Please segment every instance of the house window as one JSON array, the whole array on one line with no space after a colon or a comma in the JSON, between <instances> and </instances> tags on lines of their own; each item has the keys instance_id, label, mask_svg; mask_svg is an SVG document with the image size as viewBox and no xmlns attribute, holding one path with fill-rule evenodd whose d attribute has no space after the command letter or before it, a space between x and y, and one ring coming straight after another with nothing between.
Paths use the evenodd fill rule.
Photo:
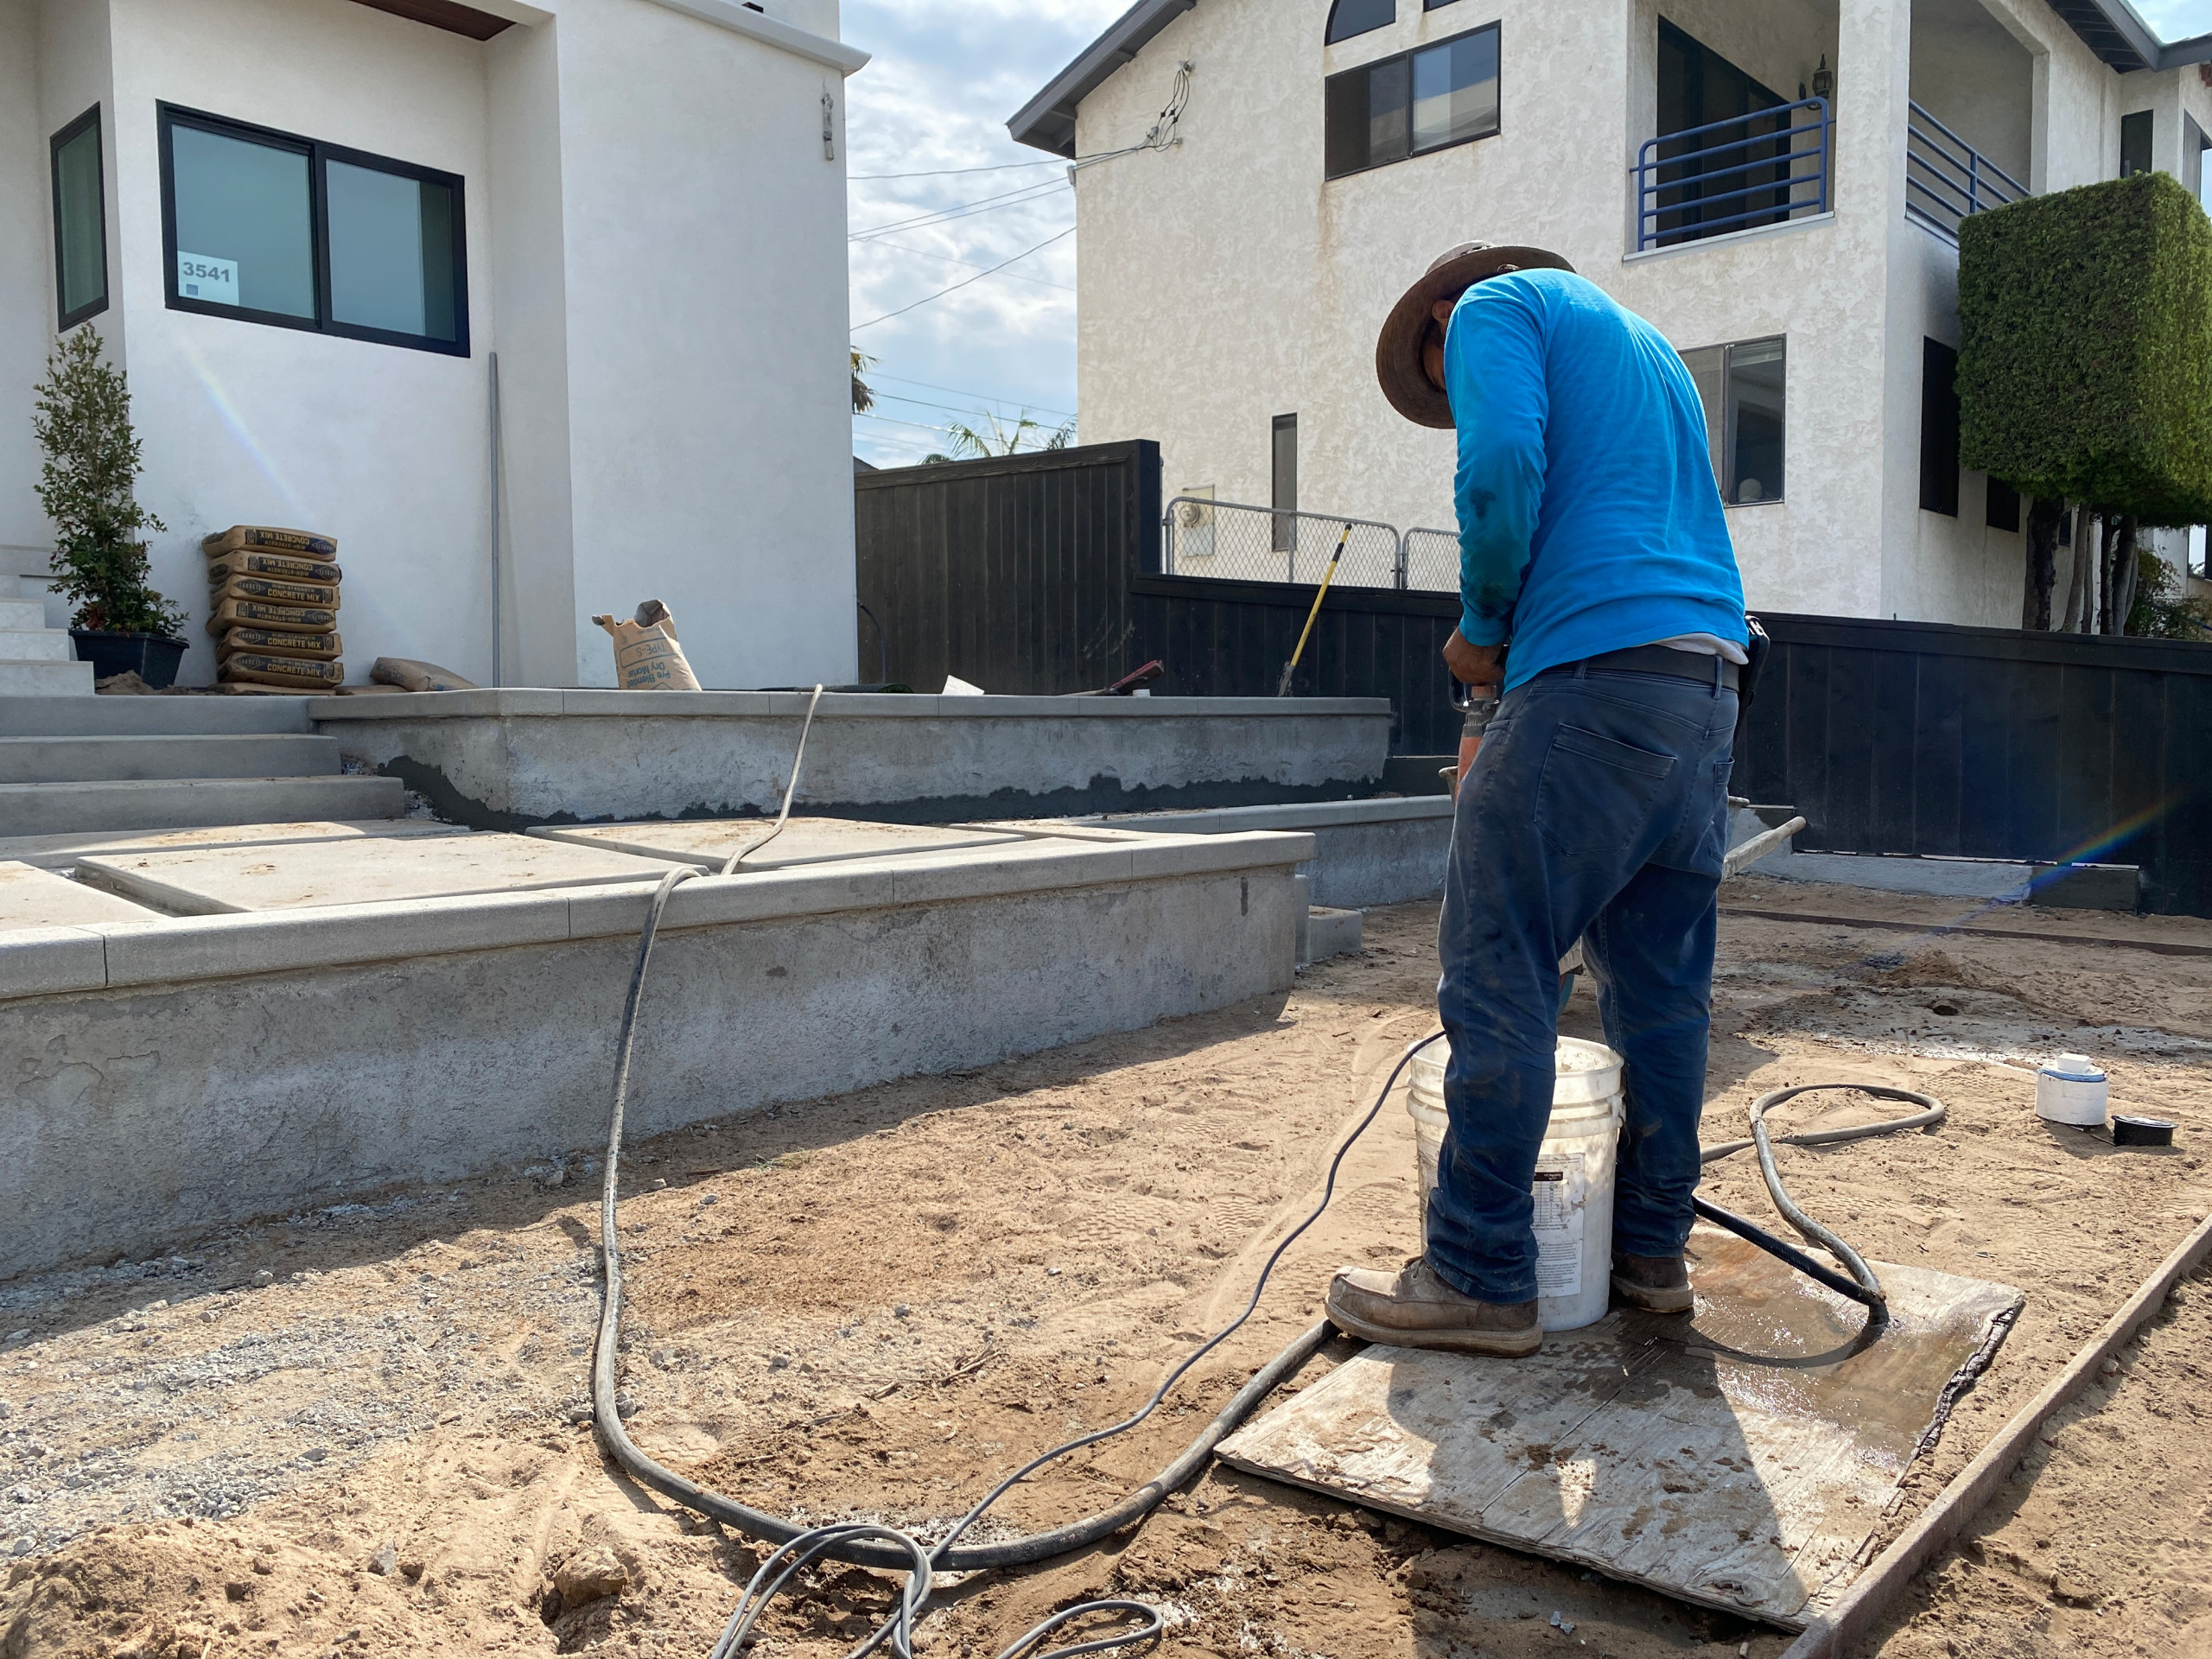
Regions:
<instances>
[{"instance_id":1,"label":"house window","mask_svg":"<svg viewBox=\"0 0 2212 1659\"><path fill-rule=\"evenodd\" d=\"M51 168L55 236L58 329L63 333L105 309L108 302L100 107L97 105L54 135L51 142Z\"/></svg>"},{"instance_id":2,"label":"house window","mask_svg":"<svg viewBox=\"0 0 2212 1659\"><path fill-rule=\"evenodd\" d=\"M1271 437L1271 505L1280 516L1273 520L1273 547L1275 551L1294 550L1296 543L1295 519L1291 517L1298 509L1298 469L1297 415L1281 415L1273 418Z\"/></svg>"},{"instance_id":3,"label":"house window","mask_svg":"<svg viewBox=\"0 0 2212 1659\"><path fill-rule=\"evenodd\" d=\"M1395 18L1395 0L1337 0L1331 11L1325 35L1325 43L1332 44L1393 24Z\"/></svg>"},{"instance_id":4,"label":"house window","mask_svg":"<svg viewBox=\"0 0 2212 1659\"><path fill-rule=\"evenodd\" d=\"M1987 528L2016 534L2021 527L2021 499L2016 488L1993 476L1987 480L1985 522Z\"/></svg>"},{"instance_id":5,"label":"house window","mask_svg":"<svg viewBox=\"0 0 2212 1659\"><path fill-rule=\"evenodd\" d=\"M1920 476L1919 505L1922 510L1957 518L1960 506L1960 406L1955 386L1957 351L1935 340L1924 340L1920 442Z\"/></svg>"},{"instance_id":6,"label":"house window","mask_svg":"<svg viewBox=\"0 0 2212 1659\"><path fill-rule=\"evenodd\" d=\"M1326 176L1335 178L1495 134L1499 130L1499 26L1494 23L1459 36L1329 77L1325 88L1325 149Z\"/></svg>"},{"instance_id":7,"label":"house window","mask_svg":"<svg viewBox=\"0 0 2212 1659\"><path fill-rule=\"evenodd\" d=\"M462 356L468 354L461 179L448 174L163 105L160 125L168 307Z\"/></svg>"},{"instance_id":8,"label":"house window","mask_svg":"<svg viewBox=\"0 0 2212 1659\"><path fill-rule=\"evenodd\" d=\"M2153 116L2152 111L2143 111L2124 116L2121 122L2120 176L2123 178L2152 171Z\"/></svg>"},{"instance_id":9,"label":"house window","mask_svg":"<svg viewBox=\"0 0 2212 1659\"><path fill-rule=\"evenodd\" d=\"M1776 503L1783 499L1785 433L1786 353L1784 338L1777 337L1695 349L1681 354L1694 381L1705 411L1713 472L1725 505L1732 506Z\"/></svg>"},{"instance_id":10,"label":"house window","mask_svg":"<svg viewBox=\"0 0 2212 1659\"><path fill-rule=\"evenodd\" d=\"M1787 220L1793 205L1792 177L1797 155L1795 119L1782 96L1662 17L1658 22L1657 120L1656 220L1649 226L1661 246Z\"/></svg>"}]
</instances>

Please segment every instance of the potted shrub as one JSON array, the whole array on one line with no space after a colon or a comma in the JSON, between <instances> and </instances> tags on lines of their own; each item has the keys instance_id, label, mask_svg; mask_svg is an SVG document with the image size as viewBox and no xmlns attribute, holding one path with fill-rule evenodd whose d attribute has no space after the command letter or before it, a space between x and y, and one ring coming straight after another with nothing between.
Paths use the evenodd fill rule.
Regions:
<instances>
[{"instance_id":1,"label":"potted shrub","mask_svg":"<svg viewBox=\"0 0 2212 1659\"><path fill-rule=\"evenodd\" d=\"M131 428L126 377L103 359L101 336L87 326L64 340L48 357L47 377L35 387L34 429L44 456L36 494L56 529L52 568L57 584L74 606L70 630L79 658L94 664L96 680L133 671L150 687L171 685L185 648L185 612L151 588L144 531L167 529L135 501L135 479L142 468L139 442Z\"/></svg>"}]
</instances>

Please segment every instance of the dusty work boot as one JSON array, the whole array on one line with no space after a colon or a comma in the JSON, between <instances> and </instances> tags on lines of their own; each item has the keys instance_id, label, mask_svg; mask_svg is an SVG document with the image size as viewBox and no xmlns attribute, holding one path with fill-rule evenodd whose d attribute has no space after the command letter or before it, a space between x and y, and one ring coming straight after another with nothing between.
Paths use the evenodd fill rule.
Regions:
<instances>
[{"instance_id":1,"label":"dusty work boot","mask_svg":"<svg viewBox=\"0 0 2212 1659\"><path fill-rule=\"evenodd\" d=\"M1688 1313L1694 1308L1694 1296L1683 1256L1637 1256L1623 1255L1612 1258L1611 1284L1617 1299L1630 1307L1658 1313Z\"/></svg>"},{"instance_id":2,"label":"dusty work boot","mask_svg":"<svg viewBox=\"0 0 2212 1659\"><path fill-rule=\"evenodd\" d=\"M1520 1357L1536 1352L1543 1338L1535 1300L1511 1305L1493 1304L1461 1294L1438 1276L1423 1256L1414 1256L1396 1274L1344 1267L1334 1276L1325 1304L1328 1320L1346 1333L1373 1342L1474 1354Z\"/></svg>"}]
</instances>

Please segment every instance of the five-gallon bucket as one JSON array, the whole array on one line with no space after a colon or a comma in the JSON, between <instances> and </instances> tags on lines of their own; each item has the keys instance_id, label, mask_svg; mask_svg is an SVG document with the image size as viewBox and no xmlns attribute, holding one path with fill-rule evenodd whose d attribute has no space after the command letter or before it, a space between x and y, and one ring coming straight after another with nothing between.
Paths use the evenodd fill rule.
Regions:
<instances>
[{"instance_id":1,"label":"five-gallon bucket","mask_svg":"<svg viewBox=\"0 0 2212 1659\"><path fill-rule=\"evenodd\" d=\"M1540 1322L1546 1331L1575 1330L1603 1318L1609 1305L1614 1190L1618 1136L1623 1118L1621 1056L1603 1045L1568 1037L1558 1039L1553 1112L1538 1156L1534 1189ZM1439 1037L1415 1052L1408 1110L1414 1122L1424 1219L1427 1194L1437 1184L1440 1149L1448 1120L1442 1089L1449 1057L1448 1039Z\"/></svg>"}]
</instances>

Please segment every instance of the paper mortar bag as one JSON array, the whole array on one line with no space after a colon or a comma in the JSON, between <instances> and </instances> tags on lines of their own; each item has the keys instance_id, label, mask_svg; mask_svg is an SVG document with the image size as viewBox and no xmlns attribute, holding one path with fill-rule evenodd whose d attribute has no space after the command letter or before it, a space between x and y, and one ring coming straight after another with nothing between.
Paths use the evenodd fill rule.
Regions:
<instances>
[{"instance_id":1,"label":"paper mortar bag","mask_svg":"<svg viewBox=\"0 0 2212 1659\"><path fill-rule=\"evenodd\" d=\"M677 639L670 613L663 602L655 598L638 606L634 620L617 620L610 615L594 615L591 620L608 632L613 642L618 685L621 690L701 690Z\"/></svg>"}]
</instances>

